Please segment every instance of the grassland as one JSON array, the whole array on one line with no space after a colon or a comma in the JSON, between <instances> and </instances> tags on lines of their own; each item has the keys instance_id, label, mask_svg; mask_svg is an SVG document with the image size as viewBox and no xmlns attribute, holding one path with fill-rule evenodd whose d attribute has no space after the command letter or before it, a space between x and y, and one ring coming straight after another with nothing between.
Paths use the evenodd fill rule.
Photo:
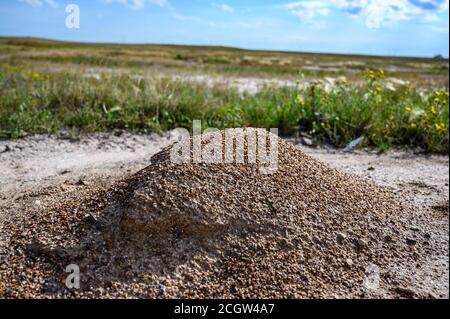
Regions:
<instances>
[{"instance_id":1,"label":"grassland","mask_svg":"<svg viewBox=\"0 0 450 319\"><path fill-rule=\"evenodd\" d=\"M239 126L278 127L285 136L300 131L310 134L318 141L328 142L340 147L357 137L364 136L364 144L383 150L395 145L418 147L428 152L449 153L448 120L448 59L438 59L360 56L239 50L234 48L210 47L71 43L23 38L0 38L0 138L17 138L31 133L88 132L122 129L141 132L162 131L178 127L189 127L195 118L212 127L235 127ZM192 81L187 77L194 75L225 78L256 78L291 81L293 85L285 86L267 84L253 93L243 92L236 87L222 82Z\"/></svg>"}]
</instances>

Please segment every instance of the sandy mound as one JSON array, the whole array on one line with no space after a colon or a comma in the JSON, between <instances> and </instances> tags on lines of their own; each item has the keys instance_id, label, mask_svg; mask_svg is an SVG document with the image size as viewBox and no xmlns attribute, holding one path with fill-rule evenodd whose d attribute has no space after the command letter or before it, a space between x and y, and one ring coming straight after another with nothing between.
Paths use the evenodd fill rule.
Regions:
<instances>
[{"instance_id":1,"label":"sandy mound","mask_svg":"<svg viewBox=\"0 0 450 319\"><path fill-rule=\"evenodd\" d=\"M307 156L290 144L279 140L278 172L270 175L262 175L257 164L175 164L170 161L170 148L155 155L148 167L110 189L85 195L88 198L66 200L55 209L42 211L24 227L33 233L24 236L22 231L13 237L16 244L13 257L36 268L38 283L28 285L31 290L40 289L42 294L82 296L197 297L351 297L408 294L408 290L398 291L395 270L397 263L413 262L414 258L413 244L403 237L404 226L399 217L406 211L395 198L384 190L350 175L341 173ZM79 264L81 272L81 290L67 291L62 284L65 274L60 272L69 263ZM0 296L14 295L8 288L19 273L15 267L1 273ZM24 286L31 279L22 275ZM51 219L51 227L45 223Z\"/></svg>"}]
</instances>

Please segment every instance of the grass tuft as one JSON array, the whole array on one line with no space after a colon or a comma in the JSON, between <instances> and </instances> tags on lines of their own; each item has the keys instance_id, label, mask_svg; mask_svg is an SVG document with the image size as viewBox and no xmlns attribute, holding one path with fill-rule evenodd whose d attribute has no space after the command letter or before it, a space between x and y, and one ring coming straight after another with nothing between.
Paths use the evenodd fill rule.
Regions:
<instances>
[{"instance_id":1,"label":"grass tuft","mask_svg":"<svg viewBox=\"0 0 450 319\"><path fill-rule=\"evenodd\" d=\"M20 66L3 63L0 67L0 138L16 138L32 133L57 133L62 130L82 132L110 131L114 129L125 129L136 132L164 131L178 127L190 128L193 120L200 119L206 126L219 128L248 126L269 128L278 127L283 135L290 135L299 130L309 133L318 141L331 143L341 148L354 139L364 135L366 145L384 150L394 145L421 147L425 152L448 153L449 147L448 120L448 92L445 88L437 90L419 89L412 85L399 85L394 87L387 82L383 70L364 72L365 85L351 85L344 80L330 87L320 82L292 87L267 86L255 94L240 94L238 90L166 78L150 79L128 75L114 75L102 74L96 77L87 77L81 73L64 71L45 74L29 71Z\"/></svg>"}]
</instances>

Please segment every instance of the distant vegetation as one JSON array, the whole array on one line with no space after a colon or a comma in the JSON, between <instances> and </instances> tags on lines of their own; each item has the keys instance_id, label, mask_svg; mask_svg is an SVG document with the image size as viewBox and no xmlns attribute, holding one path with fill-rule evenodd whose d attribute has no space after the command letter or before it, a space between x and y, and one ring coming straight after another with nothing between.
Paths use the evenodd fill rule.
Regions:
<instances>
[{"instance_id":1,"label":"distant vegetation","mask_svg":"<svg viewBox=\"0 0 450 319\"><path fill-rule=\"evenodd\" d=\"M201 119L211 127L278 127L283 135L291 135L299 131L310 133L317 141L328 142L340 147L363 135L366 145L384 150L393 145L419 147L428 152L449 153L448 121L448 60L348 56L252 51L223 48L152 46L91 45L20 39L2 38L0 42L0 138L16 138L32 133L58 133L63 130L74 133L125 129L138 132L163 131L177 127L190 128L193 119ZM173 78L173 74L193 73L203 74L209 72L224 75L244 75L297 79L299 84L288 87L268 85L255 94L242 93L235 88L217 84L211 85ZM342 77L332 86L326 86L324 81L311 80L333 75ZM92 76L86 66L99 71ZM400 79L389 79L404 74ZM328 67L313 69L320 65Z\"/></svg>"},{"instance_id":2,"label":"distant vegetation","mask_svg":"<svg viewBox=\"0 0 450 319\"><path fill-rule=\"evenodd\" d=\"M216 74L235 76L254 76L270 78L275 77L296 78L301 74L310 79L322 78L328 76L346 76L348 80L360 80L360 74L367 68L376 69L383 68L392 77L397 77L403 80L415 80L416 84L427 85L431 84L448 86L448 74L449 66L448 59L416 58L390 57L305 53L245 50L234 48L197 46L96 44L64 42L26 38L0 38L0 58L12 64L27 64L35 70L46 71L47 68L59 68L63 66L81 69L89 67L116 68L124 68L130 71L166 72L187 73Z\"/></svg>"}]
</instances>

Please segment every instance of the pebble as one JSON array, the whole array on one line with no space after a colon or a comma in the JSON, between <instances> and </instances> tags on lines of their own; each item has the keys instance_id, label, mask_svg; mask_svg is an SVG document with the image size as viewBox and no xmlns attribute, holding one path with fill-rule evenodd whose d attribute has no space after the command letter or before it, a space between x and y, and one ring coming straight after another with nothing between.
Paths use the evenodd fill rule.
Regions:
<instances>
[{"instance_id":1,"label":"pebble","mask_svg":"<svg viewBox=\"0 0 450 319\"><path fill-rule=\"evenodd\" d=\"M351 267L353 266L353 262L352 259L348 258L344 260L346 261L345 262L346 266Z\"/></svg>"},{"instance_id":2,"label":"pebble","mask_svg":"<svg viewBox=\"0 0 450 319\"><path fill-rule=\"evenodd\" d=\"M337 237L336 235L338 243L340 243L340 244L345 241L346 237L347 238L346 234L342 233L337 233Z\"/></svg>"}]
</instances>

